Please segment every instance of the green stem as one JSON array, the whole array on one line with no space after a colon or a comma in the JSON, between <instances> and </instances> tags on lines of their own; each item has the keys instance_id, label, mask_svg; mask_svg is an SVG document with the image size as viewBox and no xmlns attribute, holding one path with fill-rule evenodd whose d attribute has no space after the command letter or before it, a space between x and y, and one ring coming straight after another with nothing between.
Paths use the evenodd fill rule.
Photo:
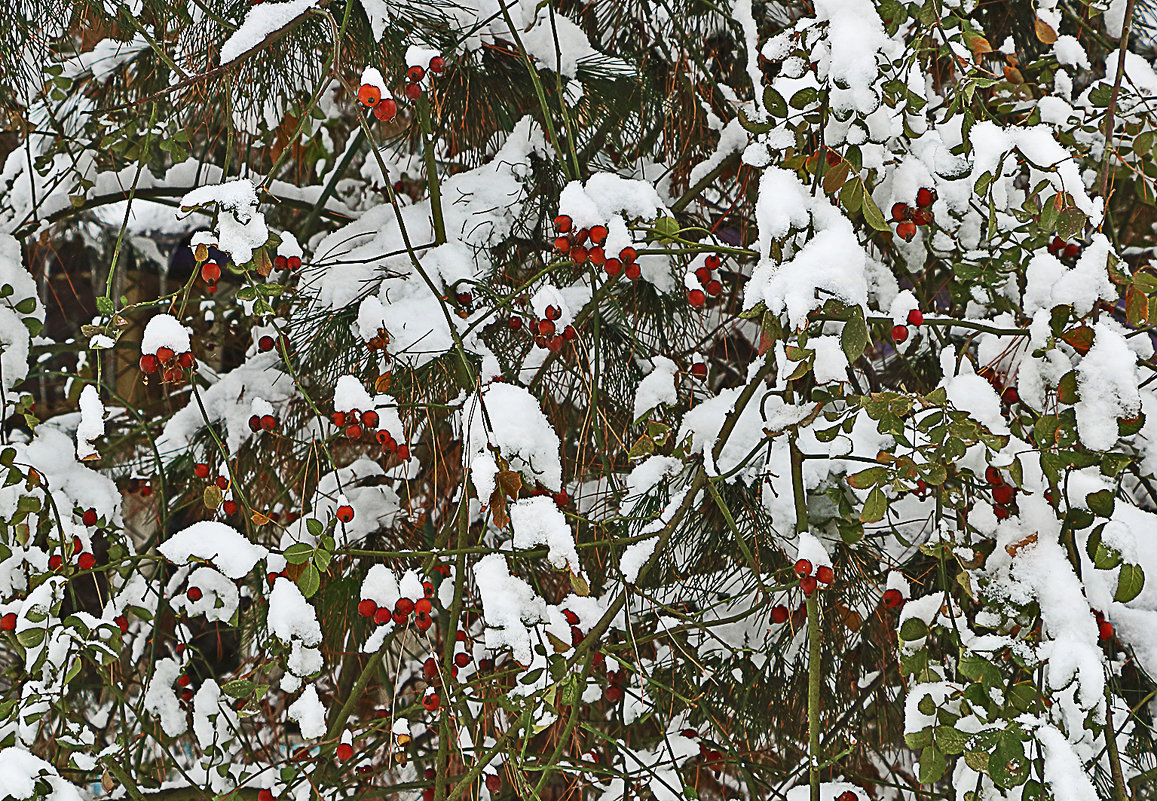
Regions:
<instances>
[{"instance_id":1,"label":"green stem","mask_svg":"<svg viewBox=\"0 0 1157 801\"><path fill-rule=\"evenodd\" d=\"M419 123L423 137L423 153L432 218L435 245L441 245L447 241L441 201L440 186L433 144L434 140L432 129L431 108L428 96L424 94L419 97L417 105Z\"/></svg>"}]
</instances>

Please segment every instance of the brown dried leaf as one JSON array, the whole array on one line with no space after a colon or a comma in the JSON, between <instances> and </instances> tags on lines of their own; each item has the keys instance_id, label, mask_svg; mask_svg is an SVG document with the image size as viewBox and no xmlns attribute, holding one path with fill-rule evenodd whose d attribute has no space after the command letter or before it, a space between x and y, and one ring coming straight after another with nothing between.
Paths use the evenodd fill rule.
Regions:
<instances>
[{"instance_id":1,"label":"brown dried leaf","mask_svg":"<svg viewBox=\"0 0 1157 801\"><path fill-rule=\"evenodd\" d=\"M1038 17L1036 17L1034 24L1035 33L1039 41L1047 45L1052 45L1057 41L1058 36L1055 30L1047 23Z\"/></svg>"},{"instance_id":2,"label":"brown dried leaf","mask_svg":"<svg viewBox=\"0 0 1157 801\"><path fill-rule=\"evenodd\" d=\"M1016 557L1019 552L1025 548L1036 543L1038 538L1037 534L1033 533L1019 541L1005 546L1006 551L1010 557Z\"/></svg>"}]
</instances>

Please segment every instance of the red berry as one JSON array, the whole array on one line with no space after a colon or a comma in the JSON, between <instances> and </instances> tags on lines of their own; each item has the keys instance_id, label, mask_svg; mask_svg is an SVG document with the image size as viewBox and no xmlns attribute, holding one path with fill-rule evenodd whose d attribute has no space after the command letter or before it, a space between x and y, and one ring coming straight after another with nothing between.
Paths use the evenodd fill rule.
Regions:
<instances>
[{"instance_id":1,"label":"red berry","mask_svg":"<svg viewBox=\"0 0 1157 801\"><path fill-rule=\"evenodd\" d=\"M581 264L587 262L587 249L581 245L576 245L570 249L570 256L572 261L577 264Z\"/></svg>"},{"instance_id":2,"label":"red berry","mask_svg":"<svg viewBox=\"0 0 1157 801\"><path fill-rule=\"evenodd\" d=\"M571 244L569 238L564 236L555 238L554 247L557 252L561 254L565 254L570 250Z\"/></svg>"},{"instance_id":3,"label":"red berry","mask_svg":"<svg viewBox=\"0 0 1157 801\"><path fill-rule=\"evenodd\" d=\"M288 263L287 258L283 255L276 255L273 260L273 266L275 270L284 270L288 269Z\"/></svg>"},{"instance_id":4,"label":"red berry","mask_svg":"<svg viewBox=\"0 0 1157 801\"><path fill-rule=\"evenodd\" d=\"M917 226L915 222L909 220L899 223L896 230L897 235L899 236L907 242L911 241L914 237L917 230Z\"/></svg>"},{"instance_id":5,"label":"red berry","mask_svg":"<svg viewBox=\"0 0 1157 801\"><path fill-rule=\"evenodd\" d=\"M274 801L274 796L271 790L266 788L259 791L258 796L258 801Z\"/></svg>"},{"instance_id":6,"label":"red berry","mask_svg":"<svg viewBox=\"0 0 1157 801\"><path fill-rule=\"evenodd\" d=\"M414 605L414 609L417 614L429 614L432 610L432 603L429 597L424 597L417 600Z\"/></svg>"},{"instance_id":7,"label":"red berry","mask_svg":"<svg viewBox=\"0 0 1157 801\"><path fill-rule=\"evenodd\" d=\"M218 476L215 481L218 488L223 490L227 488L229 483L228 479L224 476Z\"/></svg>"},{"instance_id":8,"label":"red berry","mask_svg":"<svg viewBox=\"0 0 1157 801\"><path fill-rule=\"evenodd\" d=\"M897 343L903 343L908 337L908 330L906 325L895 325L891 332L892 339Z\"/></svg>"},{"instance_id":9,"label":"red berry","mask_svg":"<svg viewBox=\"0 0 1157 801\"><path fill-rule=\"evenodd\" d=\"M256 415L252 415L248 421L248 425L251 431L256 432L261 431L261 420L260 416Z\"/></svg>"},{"instance_id":10,"label":"red berry","mask_svg":"<svg viewBox=\"0 0 1157 801\"><path fill-rule=\"evenodd\" d=\"M405 461L409 460L410 456L410 451L408 445L404 444L399 444L396 450L396 454L400 460Z\"/></svg>"},{"instance_id":11,"label":"red berry","mask_svg":"<svg viewBox=\"0 0 1157 801\"><path fill-rule=\"evenodd\" d=\"M275 341L273 337L268 335L263 335L258 342L259 351L266 352L273 350L275 345Z\"/></svg>"},{"instance_id":12,"label":"red berry","mask_svg":"<svg viewBox=\"0 0 1157 801\"><path fill-rule=\"evenodd\" d=\"M604 692L604 697L610 704L617 704L622 701L625 692L618 686L613 684L608 686Z\"/></svg>"},{"instance_id":13,"label":"red berry","mask_svg":"<svg viewBox=\"0 0 1157 801\"><path fill-rule=\"evenodd\" d=\"M1019 393L1015 387L1010 386L1005 388L1001 395L1002 401L1006 404L1010 405L1019 402Z\"/></svg>"},{"instance_id":14,"label":"red berry","mask_svg":"<svg viewBox=\"0 0 1157 801\"><path fill-rule=\"evenodd\" d=\"M233 500L226 500L222 506L223 512L227 515L233 515L237 513L238 509L238 504Z\"/></svg>"},{"instance_id":15,"label":"red berry","mask_svg":"<svg viewBox=\"0 0 1157 801\"><path fill-rule=\"evenodd\" d=\"M986 468L985 475L986 481L993 486L999 486L1005 483L1001 471L993 465Z\"/></svg>"},{"instance_id":16,"label":"red berry","mask_svg":"<svg viewBox=\"0 0 1157 801\"><path fill-rule=\"evenodd\" d=\"M460 668L466 667L471 661L471 655L466 652L460 652L455 655L455 664Z\"/></svg>"},{"instance_id":17,"label":"red berry","mask_svg":"<svg viewBox=\"0 0 1157 801\"><path fill-rule=\"evenodd\" d=\"M276 418L272 415L267 414L262 416L260 419L260 427L266 431L271 431L276 427L277 423Z\"/></svg>"},{"instance_id":18,"label":"red berry","mask_svg":"<svg viewBox=\"0 0 1157 801\"><path fill-rule=\"evenodd\" d=\"M994 506L994 514L998 520L1004 520L1010 518L1011 511L1008 506L1000 505Z\"/></svg>"},{"instance_id":19,"label":"red berry","mask_svg":"<svg viewBox=\"0 0 1157 801\"><path fill-rule=\"evenodd\" d=\"M425 69L419 65L415 65L410 67L407 73L407 77L410 82L417 83L421 81L425 76Z\"/></svg>"},{"instance_id":20,"label":"red berry","mask_svg":"<svg viewBox=\"0 0 1157 801\"><path fill-rule=\"evenodd\" d=\"M711 278L712 272L710 268L706 266L701 266L695 270L695 276L701 285L705 285Z\"/></svg>"},{"instance_id":21,"label":"red berry","mask_svg":"<svg viewBox=\"0 0 1157 801\"><path fill-rule=\"evenodd\" d=\"M902 202L897 202L892 206L891 213L893 221L898 222L902 222L906 220L910 217L910 210L908 205Z\"/></svg>"},{"instance_id":22,"label":"red berry","mask_svg":"<svg viewBox=\"0 0 1157 801\"><path fill-rule=\"evenodd\" d=\"M0 630L5 631L12 631L15 629L17 621L17 615L13 612L9 612L0 617Z\"/></svg>"},{"instance_id":23,"label":"red berry","mask_svg":"<svg viewBox=\"0 0 1157 801\"><path fill-rule=\"evenodd\" d=\"M429 67L430 71L436 74L442 74L444 71L446 66L446 62L444 58L440 56L434 56L429 63Z\"/></svg>"},{"instance_id":24,"label":"red berry","mask_svg":"<svg viewBox=\"0 0 1157 801\"><path fill-rule=\"evenodd\" d=\"M633 262L628 263L624 271L627 278L632 281L637 281L641 276L641 269L637 262L631 261Z\"/></svg>"},{"instance_id":25,"label":"red berry","mask_svg":"<svg viewBox=\"0 0 1157 801\"><path fill-rule=\"evenodd\" d=\"M336 513L337 518L343 523L347 523L351 522L354 516L354 511L352 506L348 505L342 505L337 508Z\"/></svg>"},{"instance_id":26,"label":"red berry","mask_svg":"<svg viewBox=\"0 0 1157 801\"><path fill-rule=\"evenodd\" d=\"M52 555L48 561L48 565L49 569L54 571L58 569L62 566L63 562L62 556L58 555Z\"/></svg>"},{"instance_id":27,"label":"red berry","mask_svg":"<svg viewBox=\"0 0 1157 801\"><path fill-rule=\"evenodd\" d=\"M834 571L829 565L821 565L816 572L816 578L819 583L830 586L834 581Z\"/></svg>"},{"instance_id":28,"label":"red berry","mask_svg":"<svg viewBox=\"0 0 1157 801\"><path fill-rule=\"evenodd\" d=\"M92 553L84 552L78 557L77 564L80 569L86 571L92 569L95 565L95 557Z\"/></svg>"},{"instance_id":29,"label":"red berry","mask_svg":"<svg viewBox=\"0 0 1157 801\"><path fill-rule=\"evenodd\" d=\"M553 321L559 319L562 313L559 307L552 305L548 305L544 312L546 319Z\"/></svg>"},{"instance_id":30,"label":"red berry","mask_svg":"<svg viewBox=\"0 0 1157 801\"><path fill-rule=\"evenodd\" d=\"M560 507L564 507L569 504L569 495L565 490L561 490L558 492L553 494L553 499L556 505Z\"/></svg>"},{"instance_id":31,"label":"red berry","mask_svg":"<svg viewBox=\"0 0 1157 801\"><path fill-rule=\"evenodd\" d=\"M703 380L707 377L708 371L706 363L700 362L696 362L691 365L690 370L691 375L699 380Z\"/></svg>"},{"instance_id":32,"label":"red berry","mask_svg":"<svg viewBox=\"0 0 1157 801\"><path fill-rule=\"evenodd\" d=\"M572 219L566 215L557 215L554 220L554 227L557 232L564 234L570 232L572 225Z\"/></svg>"},{"instance_id":33,"label":"red berry","mask_svg":"<svg viewBox=\"0 0 1157 801\"><path fill-rule=\"evenodd\" d=\"M611 258L606 260L603 266L607 275L611 277L617 276L622 270L622 265L619 259Z\"/></svg>"},{"instance_id":34,"label":"red berry","mask_svg":"<svg viewBox=\"0 0 1157 801\"><path fill-rule=\"evenodd\" d=\"M629 246L622 249L619 254L619 260L625 264L630 264L635 262L638 254L635 248Z\"/></svg>"},{"instance_id":35,"label":"red berry","mask_svg":"<svg viewBox=\"0 0 1157 801\"><path fill-rule=\"evenodd\" d=\"M855 793L849 790L850 791L845 791L839 795L837 801L857 801L857 797Z\"/></svg>"},{"instance_id":36,"label":"red berry","mask_svg":"<svg viewBox=\"0 0 1157 801\"><path fill-rule=\"evenodd\" d=\"M1011 503L1015 497L1016 493L1016 488L1007 484L1003 484L993 488L993 498L997 503L1006 505Z\"/></svg>"},{"instance_id":37,"label":"red berry","mask_svg":"<svg viewBox=\"0 0 1157 801\"><path fill-rule=\"evenodd\" d=\"M1065 259L1072 260L1076 259L1081 253L1081 247L1075 243L1071 243L1066 245L1063 251L1063 256Z\"/></svg>"},{"instance_id":38,"label":"red berry","mask_svg":"<svg viewBox=\"0 0 1157 801\"><path fill-rule=\"evenodd\" d=\"M358 100L364 107L372 107L376 105L381 98L381 92L378 87L370 84L362 84L359 89L358 94Z\"/></svg>"},{"instance_id":39,"label":"red berry","mask_svg":"<svg viewBox=\"0 0 1157 801\"><path fill-rule=\"evenodd\" d=\"M1102 619L1098 623L1098 628L1099 638L1102 640L1108 640L1113 638L1114 634L1114 627L1109 621Z\"/></svg>"},{"instance_id":40,"label":"red berry","mask_svg":"<svg viewBox=\"0 0 1157 801\"><path fill-rule=\"evenodd\" d=\"M800 586L805 595L810 597L815 591L817 587L817 579L813 576L805 576L800 579Z\"/></svg>"},{"instance_id":41,"label":"red berry","mask_svg":"<svg viewBox=\"0 0 1157 801\"><path fill-rule=\"evenodd\" d=\"M708 281L705 287L707 294L713 296L719 296L722 290L722 286L721 282L713 278L712 280Z\"/></svg>"},{"instance_id":42,"label":"red berry","mask_svg":"<svg viewBox=\"0 0 1157 801\"><path fill-rule=\"evenodd\" d=\"M354 754L354 750L352 745L348 743L342 743L337 746L335 753L336 756L339 761L347 761L352 758Z\"/></svg>"},{"instance_id":43,"label":"red berry","mask_svg":"<svg viewBox=\"0 0 1157 801\"><path fill-rule=\"evenodd\" d=\"M382 99L374 108L374 115L377 120L384 122L390 122L397 116L397 103L392 97L387 97Z\"/></svg>"},{"instance_id":44,"label":"red berry","mask_svg":"<svg viewBox=\"0 0 1157 801\"><path fill-rule=\"evenodd\" d=\"M438 674L436 657L430 656L425 661L423 665L423 677L428 682L432 681Z\"/></svg>"},{"instance_id":45,"label":"red berry","mask_svg":"<svg viewBox=\"0 0 1157 801\"><path fill-rule=\"evenodd\" d=\"M715 254L711 254L706 257L705 262L705 266L710 270L714 271L719 269L721 265L721 260L719 256Z\"/></svg>"},{"instance_id":46,"label":"red berry","mask_svg":"<svg viewBox=\"0 0 1157 801\"><path fill-rule=\"evenodd\" d=\"M568 624L574 626L578 624L579 618L576 613L569 609L563 609L562 613Z\"/></svg>"},{"instance_id":47,"label":"red berry","mask_svg":"<svg viewBox=\"0 0 1157 801\"><path fill-rule=\"evenodd\" d=\"M921 208L928 208L934 203L935 196L932 190L928 188L920 188L917 193L916 198L917 206Z\"/></svg>"},{"instance_id":48,"label":"red berry","mask_svg":"<svg viewBox=\"0 0 1157 801\"><path fill-rule=\"evenodd\" d=\"M91 527L96 525L98 521L98 515L94 508L89 508L83 512L82 519L83 524L88 527Z\"/></svg>"},{"instance_id":49,"label":"red berry","mask_svg":"<svg viewBox=\"0 0 1157 801\"><path fill-rule=\"evenodd\" d=\"M351 440L357 440L361 438L363 433L362 427L356 424L352 424L347 427L345 431L346 437Z\"/></svg>"},{"instance_id":50,"label":"red berry","mask_svg":"<svg viewBox=\"0 0 1157 801\"><path fill-rule=\"evenodd\" d=\"M573 234L575 244L580 245L584 245L589 237L589 230L586 228L582 228Z\"/></svg>"},{"instance_id":51,"label":"red berry","mask_svg":"<svg viewBox=\"0 0 1157 801\"><path fill-rule=\"evenodd\" d=\"M201 269L201 277L206 283L213 284L217 282L221 275L220 267L214 262L206 262Z\"/></svg>"},{"instance_id":52,"label":"red berry","mask_svg":"<svg viewBox=\"0 0 1157 801\"><path fill-rule=\"evenodd\" d=\"M689 304L694 308L701 308L705 305L706 299L705 293L699 289L693 289L687 292L687 299Z\"/></svg>"},{"instance_id":53,"label":"red berry","mask_svg":"<svg viewBox=\"0 0 1157 801\"><path fill-rule=\"evenodd\" d=\"M386 607L379 607L374 614L374 622L379 625L381 625L391 620L392 614L390 610Z\"/></svg>"},{"instance_id":54,"label":"red berry","mask_svg":"<svg viewBox=\"0 0 1157 801\"><path fill-rule=\"evenodd\" d=\"M175 355L174 351L170 348L166 346L161 346L156 352L157 359L162 364L167 365L171 362Z\"/></svg>"},{"instance_id":55,"label":"red berry","mask_svg":"<svg viewBox=\"0 0 1157 801\"><path fill-rule=\"evenodd\" d=\"M589 236L591 241L597 245L601 245L605 242L608 232L607 227L600 225L594 225L589 230Z\"/></svg>"},{"instance_id":56,"label":"red berry","mask_svg":"<svg viewBox=\"0 0 1157 801\"><path fill-rule=\"evenodd\" d=\"M145 354L140 357L139 363L139 367L142 372L146 374L151 374L156 372L160 366L157 357L152 354Z\"/></svg>"},{"instance_id":57,"label":"red berry","mask_svg":"<svg viewBox=\"0 0 1157 801\"><path fill-rule=\"evenodd\" d=\"M114 618L114 621L118 626L122 634L126 634L128 629L128 623L127 618L123 615L119 615Z\"/></svg>"},{"instance_id":58,"label":"red berry","mask_svg":"<svg viewBox=\"0 0 1157 801\"><path fill-rule=\"evenodd\" d=\"M882 599L883 603L886 607L893 608L900 606L903 602L903 595L899 589L892 588L885 591Z\"/></svg>"},{"instance_id":59,"label":"red berry","mask_svg":"<svg viewBox=\"0 0 1157 801\"><path fill-rule=\"evenodd\" d=\"M930 209L924 208L918 208L913 210L911 219L914 224L918 226L925 226L931 224L934 219L934 214Z\"/></svg>"},{"instance_id":60,"label":"red berry","mask_svg":"<svg viewBox=\"0 0 1157 801\"><path fill-rule=\"evenodd\" d=\"M793 566L793 570L798 577L802 578L808 576L812 573L813 566L809 559L800 558Z\"/></svg>"},{"instance_id":61,"label":"red berry","mask_svg":"<svg viewBox=\"0 0 1157 801\"><path fill-rule=\"evenodd\" d=\"M595 266L600 266L606 263L605 250L600 246L594 246L588 249L587 254L588 261Z\"/></svg>"},{"instance_id":62,"label":"red berry","mask_svg":"<svg viewBox=\"0 0 1157 801\"><path fill-rule=\"evenodd\" d=\"M193 602L197 602L203 597L203 593L199 587L194 586L188 589L186 595L188 599Z\"/></svg>"},{"instance_id":63,"label":"red berry","mask_svg":"<svg viewBox=\"0 0 1157 801\"><path fill-rule=\"evenodd\" d=\"M378 413L373 410L368 410L362 416L362 424L369 428L377 428L380 418Z\"/></svg>"},{"instance_id":64,"label":"red berry","mask_svg":"<svg viewBox=\"0 0 1157 801\"><path fill-rule=\"evenodd\" d=\"M911 309L906 317L908 325L918 326L922 324L924 320L924 317L922 313L919 309Z\"/></svg>"},{"instance_id":65,"label":"red berry","mask_svg":"<svg viewBox=\"0 0 1157 801\"><path fill-rule=\"evenodd\" d=\"M778 625L786 622L789 616L789 612L785 605L775 605L771 611L771 618L772 622Z\"/></svg>"},{"instance_id":66,"label":"red berry","mask_svg":"<svg viewBox=\"0 0 1157 801\"><path fill-rule=\"evenodd\" d=\"M429 693L423 696L422 703L425 709L430 712L436 711L440 706L440 696L436 693Z\"/></svg>"},{"instance_id":67,"label":"red berry","mask_svg":"<svg viewBox=\"0 0 1157 801\"><path fill-rule=\"evenodd\" d=\"M1058 236L1054 236L1054 237L1049 244L1047 249L1050 254L1055 255L1061 252L1065 246L1065 242Z\"/></svg>"},{"instance_id":68,"label":"red berry","mask_svg":"<svg viewBox=\"0 0 1157 801\"><path fill-rule=\"evenodd\" d=\"M334 413L331 419L334 426L339 427L344 427L346 418L345 412L339 412Z\"/></svg>"},{"instance_id":69,"label":"red berry","mask_svg":"<svg viewBox=\"0 0 1157 801\"><path fill-rule=\"evenodd\" d=\"M405 89L405 96L412 101L416 101L421 96L422 92L421 86L417 83L408 83Z\"/></svg>"},{"instance_id":70,"label":"red berry","mask_svg":"<svg viewBox=\"0 0 1157 801\"><path fill-rule=\"evenodd\" d=\"M509 328L516 331L522 329L523 323L522 318L517 316L511 316L508 322Z\"/></svg>"},{"instance_id":71,"label":"red berry","mask_svg":"<svg viewBox=\"0 0 1157 801\"><path fill-rule=\"evenodd\" d=\"M415 625L420 632L425 632L432 626L432 617L427 613L418 613L415 617Z\"/></svg>"},{"instance_id":72,"label":"red berry","mask_svg":"<svg viewBox=\"0 0 1157 801\"><path fill-rule=\"evenodd\" d=\"M496 774L491 773L486 775L485 781L485 785L488 791L492 794L496 794L501 791L502 785L501 778Z\"/></svg>"},{"instance_id":73,"label":"red berry","mask_svg":"<svg viewBox=\"0 0 1157 801\"><path fill-rule=\"evenodd\" d=\"M548 319L544 319L539 321L537 326L539 334L545 337L552 337L556 332L556 328L554 322Z\"/></svg>"},{"instance_id":74,"label":"red berry","mask_svg":"<svg viewBox=\"0 0 1157 801\"><path fill-rule=\"evenodd\" d=\"M573 340L577 337L577 333L572 325L567 325L564 329L562 335L563 339L569 341Z\"/></svg>"},{"instance_id":75,"label":"red berry","mask_svg":"<svg viewBox=\"0 0 1157 801\"><path fill-rule=\"evenodd\" d=\"M404 616L408 616L414 609L414 602L408 598L401 598L396 602L394 611Z\"/></svg>"},{"instance_id":76,"label":"red berry","mask_svg":"<svg viewBox=\"0 0 1157 801\"><path fill-rule=\"evenodd\" d=\"M456 296L458 303L463 306L469 306L472 301L472 297L471 293L467 292L459 292Z\"/></svg>"},{"instance_id":77,"label":"red berry","mask_svg":"<svg viewBox=\"0 0 1157 801\"><path fill-rule=\"evenodd\" d=\"M359 615L367 618L372 617L376 614L378 608L376 602L371 599L362 599L359 603L357 608Z\"/></svg>"}]
</instances>

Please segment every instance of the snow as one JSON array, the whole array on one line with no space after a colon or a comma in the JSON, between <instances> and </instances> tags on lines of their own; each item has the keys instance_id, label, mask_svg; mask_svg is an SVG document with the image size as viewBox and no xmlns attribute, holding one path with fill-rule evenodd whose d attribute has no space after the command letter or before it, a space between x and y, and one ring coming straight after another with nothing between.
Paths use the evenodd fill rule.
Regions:
<instances>
[{"instance_id":1,"label":"snow","mask_svg":"<svg viewBox=\"0 0 1157 801\"><path fill-rule=\"evenodd\" d=\"M1078 431L1082 442L1086 447L1096 450L1108 450L1116 443L1118 436L1117 419L1135 417L1140 412L1141 404L1137 381L1136 354L1130 349L1122 331L1109 317L1095 323L1093 345L1077 367L1077 380L1080 399L1075 407Z\"/></svg>"},{"instance_id":2,"label":"snow","mask_svg":"<svg viewBox=\"0 0 1157 801\"><path fill-rule=\"evenodd\" d=\"M159 546L158 550L170 561L176 564L187 564L195 559L213 562L225 575L235 580L245 577L259 561L269 555L266 548L248 541L243 534L228 524L215 521L200 521L175 534Z\"/></svg>"},{"instance_id":3,"label":"snow","mask_svg":"<svg viewBox=\"0 0 1157 801\"><path fill-rule=\"evenodd\" d=\"M141 354L154 354L162 347L169 347L174 353L179 354L191 351L191 329L185 326L175 317L165 312L152 317L146 325L141 339Z\"/></svg>"},{"instance_id":4,"label":"snow","mask_svg":"<svg viewBox=\"0 0 1157 801\"><path fill-rule=\"evenodd\" d=\"M817 19L828 23L828 78L837 85L846 85L849 91L846 105L833 103L833 108L847 108L869 113L879 105L880 100L873 86L879 74L879 61L881 54L892 50L874 3L869 0L816 0L814 6Z\"/></svg>"},{"instance_id":5,"label":"snow","mask_svg":"<svg viewBox=\"0 0 1157 801\"><path fill-rule=\"evenodd\" d=\"M95 386L90 384L85 386L81 393L79 400L81 418L76 431L76 455L79 460L86 460L100 455L92 444L105 433L105 410Z\"/></svg>"},{"instance_id":6,"label":"snow","mask_svg":"<svg viewBox=\"0 0 1157 801\"><path fill-rule=\"evenodd\" d=\"M187 729L187 722L174 689L176 681L182 670L175 660L168 657L157 660L148 687L143 699L144 709L160 719L162 728L166 735L173 737L183 734Z\"/></svg>"},{"instance_id":7,"label":"snow","mask_svg":"<svg viewBox=\"0 0 1157 801\"><path fill-rule=\"evenodd\" d=\"M515 548L531 548L545 544L548 548L548 558L552 565L559 569L568 568L572 573L581 574L581 567L570 528L565 518L550 496L537 496L518 500L509 507L509 514L514 534L513 543Z\"/></svg>"},{"instance_id":8,"label":"snow","mask_svg":"<svg viewBox=\"0 0 1157 801\"><path fill-rule=\"evenodd\" d=\"M334 393L334 410L338 412L363 411L374 409L375 405L360 381L352 375L342 375L336 382Z\"/></svg>"},{"instance_id":9,"label":"snow","mask_svg":"<svg viewBox=\"0 0 1157 801\"><path fill-rule=\"evenodd\" d=\"M258 204L254 183L248 179L239 179L221 184L203 186L186 193L181 202L182 211L216 204L220 207L215 230L218 240L218 247L229 254L236 265L243 265L251 261L255 249L266 244L269 234L263 215L257 210ZM251 13L279 5L289 5L304 3L308 0L293 0L285 4L263 4L254 7Z\"/></svg>"},{"instance_id":10,"label":"snow","mask_svg":"<svg viewBox=\"0 0 1157 801\"><path fill-rule=\"evenodd\" d=\"M463 413L466 436L466 463L479 498L488 500L494 489L494 483L498 468L490 448L495 447L513 470L522 473L529 482L539 481L550 490L559 491L562 480L559 439L539 406L539 401L525 389L506 383L493 383L469 401Z\"/></svg>"},{"instance_id":11,"label":"snow","mask_svg":"<svg viewBox=\"0 0 1157 801\"><path fill-rule=\"evenodd\" d=\"M271 633L287 645L295 640L310 648L321 643L321 631L314 609L304 597L295 583L285 578L278 578L275 583L268 597L269 605L267 625Z\"/></svg>"},{"instance_id":12,"label":"snow","mask_svg":"<svg viewBox=\"0 0 1157 801\"><path fill-rule=\"evenodd\" d=\"M0 796L17 799L45 798L49 801L81 801L87 797L75 786L61 777L54 767L48 762L18 746L11 746L0 750ZM51 791L46 795L37 790L37 783L46 779Z\"/></svg>"},{"instance_id":13,"label":"snow","mask_svg":"<svg viewBox=\"0 0 1157 801\"><path fill-rule=\"evenodd\" d=\"M620 570L623 575L623 579L628 585L636 582L643 567L650 559L658 543L659 537L655 536L629 545L624 551L620 561Z\"/></svg>"},{"instance_id":14,"label":"snow","mask_svg":"<svg viewBox=\"0 0 1157 801\"><path fill-rule=\"evenodd\" d=\"M268 35L285 27L316 5L318 0L288 0L288 2L278 3L265 2L251 7L242 23L221 46L220 55L220 64L227 64L261 43Z\"/></svg>"},{"instance_id":15,"label":"snow","mask_svg":"<svg viewBox=\"0 0 1157 801\"><path fill-rule=\"evenodd\" d=\"M493 651L510 648L516 661L528 666L532 660L532 640L527 624L545 622L547 617L547 605L524 580L510 575L506 559L502 554L490 554L479 559L472 569L481 600L483 615L486 624L485 637L486 647Z\"/></svg>"},{"instance_id":16,"label":"snow","mask_svg":"<svg viewBox=\"0 0 1157 801\"><path fill-rule=\"evenodd\" d=\"M307 740L316 739L324 736L326 732L325 719L325 709L318 696L316 688L312 685L308 685L302 692L296 701L287 708L288 717L300 726L302 736Z\"/></svg>"},{"instance_id":17,"label":"snow","mask_svg":"<svg viewBox=\"0 0 1157 801\"><path fill-rule=\"evenodd\" d=\"M815 351L815 360L813 366L813 373L817 382L824 383L848 380L847 374L848 362L839 338L835 336L819 336L808 340L808 348Z\"/></svg>"},{"instance_id":18,"label":"snow","mask_svg":"<svg viewBox=\"0 0 1157 801\"><path fill-rule=\"evenodd\" d=\"M368 85L377 88L383 98L388 97L389 93L387 85L380 72L377 68L368 65L362 72L360 80L360 85Z\"/></svg>"},{"instance_id":19,"label":"snow","mask_svg":"<svg viewBox=\"0 0 1157 801\"><path fill-rule=\"evenodd\" d=\"M651 410L662 404L675 404L678 399L674 378L678 370L676 363L664 356L655 356L652 360L653 366L652 371L640 382L635 394L633 413L633 419L638 420Z\"/></svg>"}]
</instances>

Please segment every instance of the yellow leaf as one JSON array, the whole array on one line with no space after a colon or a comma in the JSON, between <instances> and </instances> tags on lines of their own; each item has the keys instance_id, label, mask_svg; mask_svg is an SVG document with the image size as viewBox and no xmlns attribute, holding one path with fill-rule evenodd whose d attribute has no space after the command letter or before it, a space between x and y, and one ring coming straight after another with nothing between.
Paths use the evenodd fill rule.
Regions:
<instances>
[{"instance_id":1,"label":"yellow leaf","mask_svg":"<svg viewBox=\"0 0 1157 801\"><path fill-rule=\"evenodd\" d=\"M264 525L270 522L270 518L261 512L254 511L251 516L252 522L256 525Z\"/></svg>"},{"instance_id":2,"label":"yellow leaf","mask_svg":"<svg viewBox=\"0 0 1157 801\"><path fill-rule=\"evenodd\" d=\"M1047 45L1052 45L1057 41L1058 37L1057 32L1046 22L1037 16L1034 23L1035 32L1038 40Z\"/></svg>"}]
</instances>

